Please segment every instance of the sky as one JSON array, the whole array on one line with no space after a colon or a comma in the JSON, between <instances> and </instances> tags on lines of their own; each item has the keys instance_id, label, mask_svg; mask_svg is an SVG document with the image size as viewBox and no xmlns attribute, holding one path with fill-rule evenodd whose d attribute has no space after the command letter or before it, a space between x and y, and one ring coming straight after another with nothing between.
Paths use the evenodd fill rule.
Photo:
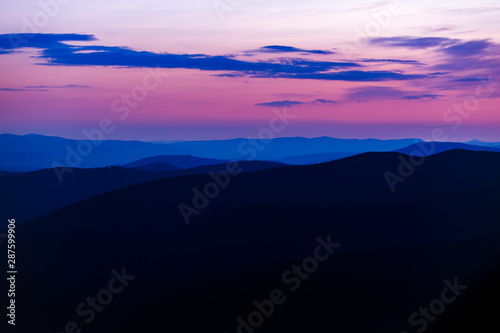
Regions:
<instances>
[{"instance_id":1,"label":"sky","mask_svg":"<svg viewBox=\"0 0 500 333\"><path fill-rule=\"evenodd\" d=\"M500 3L496 1L434 1L280 0L192 0L188 1L146 0L139 2L128 0L21 0L13 2L3 1L0 17L0 133L27 134L31 133L82 139L90 132L100 139L145 140L201 140L255 137L270 125L277 112L291 115L286 127L272 135L283 136L396 139L403 138L439 139L434 135L438 131L446 141L500 141Z\"/></svg>"}]
</instances>

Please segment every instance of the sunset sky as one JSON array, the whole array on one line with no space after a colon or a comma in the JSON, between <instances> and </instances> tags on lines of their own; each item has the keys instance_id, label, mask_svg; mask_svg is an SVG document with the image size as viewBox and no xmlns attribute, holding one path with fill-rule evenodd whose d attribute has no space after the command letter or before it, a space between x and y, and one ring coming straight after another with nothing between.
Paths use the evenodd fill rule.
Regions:
<instances>
[{"instance_id":1,"label":"sunset sky","mask_svg":"<svg viewBox=\"0 0 500 333\"><path fill-rule=\"evenodd\" d=\"M168 140L219 139L255 136L273 118L273 108L284 109L296 116L279 136L358 138L413 138L430 139L434 129L439 128L453 141L482 140L500 142L500 3L496 1L449 1L263 0L191 0L187 1L153 0L134 1L22 0L2 3L0 17L0 132L18 134L32 133L82 139L82 131L97 128L102 119L110 119L117 128L104 139L147 140Z\"/></svg>"}]
</instances>

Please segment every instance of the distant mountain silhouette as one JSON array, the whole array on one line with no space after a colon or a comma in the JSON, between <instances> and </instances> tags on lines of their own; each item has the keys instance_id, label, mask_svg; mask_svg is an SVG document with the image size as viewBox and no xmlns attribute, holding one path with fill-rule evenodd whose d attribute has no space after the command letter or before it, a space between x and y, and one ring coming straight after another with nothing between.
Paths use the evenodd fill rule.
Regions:
<instances>
[{"instance_id":1,"label":"distant mountain silhouette","mask_svg":"<svg viewBox=\"0 0 500 333\"><path fill-rule=\"evenodd\" d=\"M295 165L305 165L322 163L332 161L343 158L352 156L358 154L358 152L348 152L344 153L329 153L311 154L307 155L295 156L284 158L278 161L283 163Z\"/></svg>"},{"instance_id":2,"label":"distant mountain silhouette","mask_svg":"<svg viewBox=\"0 0 500 333\"><path fill-rule=\"evenodd\" d=\"M263 143L255 142L257 140L242 139L203 141L196 141L175 143L171 146L182 147L191 152L190 154L202 157L229 159L246 159L250 157L255 153L255 158L261 160L278 160L288 157L313 154L332 153L364 152L373 151L390 151L404 147L423 140L417 139L383 140L375 139L340 139L328 137L307 138L299 137L288 137L286 138L276 138L263 146L262 150L254 148L256 145L261 147Z\"/></svg>"},{"instance_id":3,"label":"distant mountain silhouette","mask_svg":"<svg viewBox=\"0 0 500 333\"><path fill-rule=\"evenodd\" d=\"M137 170L150 171L154 172L167 171L180 170L181 168L172 165L167 163L161 162L153 162L155 163L151 163L137 166L132 168Z\"/></svg>"},{"instance_id":4,"label":"distant mountain silhouette","mask_svg":"<svg viewBox=\"0 0 500 333\"><path fill-rule=\"evenodd\" d=\"M496 147L500 147L500 142L486 142L474 139L475 140L472 140L464 143L467 144L478 146Z\"/></svg>"},{"instance_id":5,"label":"distant mountain silhouette","mask_svg":"<svg viewBox=\"0 0 500 333\"><path fill-rule=\"evenodd\" d=\"M4 171L0 171L0 177L9 176L14 175L19 173L16 172Z\"/></svg>"},{"instance_id":6,"label":"distant mountain silhouette","mask_svg":"<svg viewBox=\"0 0 500 333\"><path fill-rule=\"evenodd\" d=\"M132 168L136 168L144 166L150 164L159 162L168 164L174 167L183 169L201 166L210 165L222 164L228 162L228 160L223 160L203 158L187 155L164 155L162 156L155 156L142 159L121 166L123 167Z\"/></svg>"},{"instance_id":7,"label":"distant mountain silhouette","mask_svg":"<svg viewBox=\"0 0 500 333\"><path fill-rule=\"evenodd\" d=\"M426 156L439 153L450 150L457 149L461 149L473 151L481 151L500 152L500 149L495 148L487 146L478 146L467 144L462 143L446 142L420 142L395 151L401 153L408 155L421 156Z\"/></svg>"},{"instance_id":8,"label":"distant mountain silhouette","mask_svg":"<svg viewBox=\"0 0 500 333\"><path fill-rule=\"evenodd\" d=\"M348 152L390 151L404 147L422 140L414 139L386 140L368 139L364 140L346 139L338 139L327 137L314 138L310 139L301 137L283 138L277 138L265 144L254 139L241 139L202 141L189 141L164 144L147 142L110 140L100 141L73 140L56 137L50 137L38 135L28 135L20 136L9 134L0 134L0 159L5 167L40 169L53 167L54 161L69 167L84 168L92 168L127 164L144 158L162 155L190 155L205 158L213 158L225 160L256 160L275 161L286 157L312 154ZM16 169L7 171L24 171Z\"/></svg>"},{"instance_id":9,"label":"distant mountain silhouette","mask_svg":"<svg viewBox=\"0 0 500 333\"><path fill-rule=\"evenodd\" d=\"M425 331L431 333L442 332L458 318L469 320L462 310L476 309L470 302L495 280L500 256L500 153L452 150L430 156L393 194L388 188L383 175L385 171L396 171L401 164L400 153L366 153L331 162L305 166L289 166L236 175L187 226L178 211L178 203L192 200L194 188L201 189L214 179L207 175L190 175L156 180L105 193L70 205L19 226L15 231L21 245L17 255L23 263L23 274L19 274L18 310L30 314L30 320L19 321L20 331L61 331L68 320L75 320L91 332L251 332L237 329L239 317L246 319L254 311L272 312L267 301L273 291L281 291L286 301L273 307L272 315L264 316L257 332L320 332L326 329L342 333L414 331L408 318L420 308L441 297L445 279L467 287ZM88 326L74 311L79 304L108 286L113 268L122 273L122 269L134 279ZM317 253L318 238L340 244L329 258L315 264L312 258L315 254L325 255L327 246ZM301 278L289 272L301 265ZM496 311L481 314L490 317L496 321ZM294 280L284 283L284 276L295 276ZM44 306L30 300L43 300ZM289 289L299 283L295 292Z\"/></svg>"},{"instance_id":10,"label":"distant mountain silhouette","mask_svg":"<svg viewBox=\"0 0 500 333\"><path fill-rule=\"evenodd\" d=\"M500 184L500 154L491 152L477 152L461 150L452 150L431 156L392 194L384 176L385 171L397 172L400 162L400 153L366 153L331 162L307 166L290 166L243 174L232 177L230 185L220 191L220 195L214 200L210 200L202 215L217 214L237 207L260 204L296 203L318 205L348 204L381 205L425 198L435 198L439 200L451 193L471 191ZM214 181L209 175L204 174L161 179L106 193L72 205L44 217L45 222L33 222L33 229L36 225L55 224L51 227L45 226L46 230L70 228L106 228L139 231L167 230L186 225L177 205L183 202L193 207L194 187L203 191L205 185ZM142 218L149 220L147 224L124 223ZM57 221L69 221L74 221L70 224L56 225ZM192 223L199 219L199 215L192 215Z\"/></svg>"},{"instance_id":11,"label":"distant mountain silhouette","mask_svg":"<svg viewBox=\"0 0 500 333\"><path fill-rule=\"evenodd\" d=\"M59 181L53 169L46 169L32 172L0 177L0 188L9 189L0 193L0 199L3 203L0 207L0 214L15 216L19 224L20 223L81 200L106 192L139 183L167 177L196 174L204 174L226 170L226 164L221 164L185 169L179 169L175 167L169 171L164 169L154 173L154 166L146 165L142 167L149 170L140 170L132 168L112 167L89 169L72 169L72 173L64 173L63 182ZM283 164L268 162L253 161L251 162L240 162L243 172L247 172L283 166Z\"/></svg>"}]
</instances>

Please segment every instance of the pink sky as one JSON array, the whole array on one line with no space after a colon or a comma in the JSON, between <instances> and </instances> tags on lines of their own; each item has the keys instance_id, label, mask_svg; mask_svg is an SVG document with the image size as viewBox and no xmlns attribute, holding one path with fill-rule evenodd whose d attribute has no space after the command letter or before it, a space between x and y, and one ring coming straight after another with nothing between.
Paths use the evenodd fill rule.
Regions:
<instances>
[{"instance_id":1,"label":"pink sky","mask_svg":"<svg viewBox=\"0 0 500 333\"><path fill-rule=\"evenodd\" d=\"M74 1L54 7L45 25L34 25L37 31L23 31L23 26L43 10L36 1L8 4L0 17L0 91L0 132L19 134L33 133L74 138L82 138L82 130L95 128L103 118L110 118L117 127L105 139L174 140L234 138L255 135L273 116L273 107L286 107L297 116L280 136L329 136L347 138L392 138L415 137L430 139L433 128L444 128L450 140L465 141L472 139L500 141L500 115L498 108L500 89L499 28L498 15L500 6L492 1L481 1L471 4L461 1L432 2L427 0L415 4L407 2L341 1L332 5L330 1L299 2L295 1L243 1L220 16L211 1L194 1L187 6L175 1L146 1L140 5L130 1L83 2ZM143 91L145 76L150 84L158 82L122 120L112 107L114 101L123 106L122 95ZM34 38L17 48L8 43L8 34L40 32L39 43ZM48 34L92 35L94 40L60 40L54 46L45 39ZM155 81L146 67L155 67L157 62L162 64L158 70L162 78ZM236 61L245 68L236 70L230 61ZM220 56L207 66L203 59L211 61L213 56ZM273 69L260 69L261 63ZM163 57L166 53L179 57ZM185 60L194 65L183 66Z\"/></svg>"}]
</instances>

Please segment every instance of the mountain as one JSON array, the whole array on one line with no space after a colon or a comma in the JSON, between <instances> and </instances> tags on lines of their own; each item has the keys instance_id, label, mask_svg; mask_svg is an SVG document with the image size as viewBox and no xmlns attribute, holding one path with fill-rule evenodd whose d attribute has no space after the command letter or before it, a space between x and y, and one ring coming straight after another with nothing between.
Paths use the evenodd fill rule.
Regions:
<instances>
[{"instance_id":1,"label":"mountain","mask_svg":"<svg viewBox=\"0 0 500 333\"><path fill-rule=\"evenodd\" d=\"M14 175L19 173L16 172L4 171L0 171L0 177L9 176Z\"/></svg>"},{"instance_id":2,"label":"mountain","mask_svg":"<svg viewBox=\"0 0 500 333\"><path fill-rule=\"evenodd\" d=\"M487 146L478 146L467 144L462 143L444 142L420 142L401 149L395 150L395 152L404 153L402 154L417 156L427 156L446 151L456 149L462 149L472 151L481 151L500 152L500 149Z\"/></svg>"},{"instance_id":3,"label":"mountain","mask_svg":"<svg viewBox=\"0 0 500 333\"><path fill-rule=\"evenodd\" d=\"M500 145L500 142L486 142L478 140L472 140L464 143L477 146L497 147L497 149Z\"/></svg>"},{"instance_id":4,"label":"mountain","mask_svg":"<svg viewBox=\"0 0 500 333\"><path fill-rule=\"evenodd\" d=\"M18 310L30 314L31 320L18 322L20 331L61 331L69 320L92 332L252 332L242 322L258 323L258 332L321 332L325 327L340 333L414 331L408 317L441 297L449 284L455 284L453 301L439 317L428 324L426 332L435 333L456 326L456 319L472 320L461 310L476 309L470 302L491 290L494 297L500 256L500 153L453 150L430 156L392 193L384 180L385 171L398 172L403 154L396 153L366 153L331 162L305 166L290 166L234 175L229 178L219 175L219 184L228 184L216 196L212 185L208 204L188 226L179 214L178 203L191 201L197 188L202 190L215 179L207 175L190 175L156 180L105 193L70 205L19 226L15 231L21 245L16 253L23 264L23 274L19 274ZM101 312L94 311L95 319L87 323L75 310L89 298L105 298L107 288L117 281L116 274L121 276L123 286ZM496 319L496 312L489 311L491 323ZM44 306L29 300L43 300Z\"/></svg>"},{"instance_id":5,"label":"mountain","mask_svg":"<svg viewBox=\"0 0 500 333\"><path fill-rule=\"evenodd\" d=\"M285 138L276 138L266 143L256 139L241 139L206 141L196 141L176 143L172 144L173 147L182 147L186 150L190 151L190 154L202 157L243 160L256 158L260 160L278 160L289 157L312 154L333 153L365 152L372 151L390 151L405 147L411 144L423 141L418 139L383 140L373 139L366 139L362 140L354 139L340 139L328 137L307 138L299 137L289 137Z\"/></svg>"},{"instance_id":6,"label":"mountain","mask_svg":"<svg viewBox=\"0 0 500 333\"><path fill-rule=\"evenodd\" d=\"M326 137L308 139L299 137L293 138L276 138L269 142L256 139L241 139L202 141L189 141L164 144L138 141L98 140L75 140L37 135L28 135L20 136L9 134L0 134L0 165L17 169L4 171L23 171L18 168L39 169L61 166L80 168L92 168L127 164L145 158L163 155L190 155L205 158L227 160L256 160L275 161L286 157L312 154L348 152L387 151L399 149L422 140L414 139L386 140L368 139L364 140L344 139L338 139Z\"/></svg>"},{"instance_id":7,"label":"mountain","mask_svg":"<svg viewBox=\"0 0 500 333\"><path fill-rule=\"evenodd\" d=\"M1 164L8 167L51 168L54 162L68 167L91 168L108 166L129 163L145 157L170 154L178 155L184 153L181 149L165 144L159 144L136 141L117 141L113 140L99 141L75 140L31 134L22 136L7 134L0 134L0 158L3 162Z\"/></svg>"},{"instance_id":8,"label":"mountain","mask_svg":"<svg viewBox=\"0 0 500 333\"><path fill-rule=\"evenodd\" d=\"M359 154L358 152L348 152L344 153L331 153L311 154L307 155L295 156L284 158L278 161L286 164L297 165L305 165L322 163L344 158Z\"/></svg>"},{"instance_id":9,"label":"mountain","mask_svg":"<svg viewBox=\"0 0 500 333\"><path fill-rule=\"evenodd\" d=\"M117 167L110 167L90 169L72 169L62 175L62 181L59 181L56 171L52 169L48 169L8 176L0 178L0 188L6 189L0 193L0 199L3 203L0 207L0 213L4 216L14 216L19 223L29 220L70 204L99 194L136 184L161 178L195 174L207 174L211 172L220 172L227 169L227 164L215 165L184 169L173 167L169 170L156 171L152 165L141 166L146 170ZM240 162L243 171L248 172L283 166L283 164L268 162L253 161L251 162Z\"/></svg>"},{"instance_id":10,"label":"mountain","mask_svg":"<svg viewBox=\"0 0 500 333\"><path fill-rule=\"evenodd\" d=\"M414 173L396 185L396 191L392 192L385 176L388 171L397 174L401 166L401 155L397 153L366 153L327 163L305 166L292 166L268 169L229 177L230 184L224 188L214 186L218 195L212 200L203 195L194 193L204 192L209 183L216 184L215 180L207 174L158 179L103 194L74 204L44 217L42 222L33 222L33 231L43 224L47 230L62 230L66 228L100 228L139 231L170 230L186 225L185 221L178 207L182 202L197 211L189 216L190 222L195 222L205 215L214 215L235 208L249 205L291 203L314 205L383 205L427 198L439 200L451 193L472 191L500 184L500 154L491 152L478 152L459 150L453 150L430 156L422 165L415 168ZM147 224L136 224L137 219L147 219ZM70 224L57 225L58 221L74 221ZM202 209L194 209L195 203L199 206L208 206Z\"/></svg>"},{"instance_id":11,"label":"mountain","mask_svg":"<svg viewBox=\"0 0 500 333\"><path fill-rule=\"evenodd\" d=\"M154 163L165 163L178 168L183 169L196 167L200 166L221 164L229 162L226 160L222 160L207 158L203 158L187 155L168 155L166 156L155 156L142 159L121 166L123 167L130 168L137 168L146 165Z\"/></svg>"},{"instance_id":12,"label":"mountain","mask_svg":"<svg viewBox=\"0 0 500 333\"><path fill-rule=\"evenodd\" d=\"M151 163L133 167L133 169L147 171L155 172L168 171L179 170L181 169L177 167L167 163L161 162L153 162L155 163Z\"/></svg>"}]
</instances>

